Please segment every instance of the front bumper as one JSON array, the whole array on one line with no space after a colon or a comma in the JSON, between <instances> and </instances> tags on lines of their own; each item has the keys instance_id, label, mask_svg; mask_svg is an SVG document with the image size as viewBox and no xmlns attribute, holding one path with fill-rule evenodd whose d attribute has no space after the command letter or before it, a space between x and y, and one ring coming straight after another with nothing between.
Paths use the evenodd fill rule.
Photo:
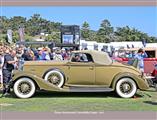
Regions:
<instances>
[{"instance_id":1,"label":"front bumper","mask_svg":"<svg viewBox=\"0 0 157 120\"><path fill-rule=\"evenodd\" d=\"M157 89L157 78L152 76L147 76L145 77L149 85L149 87L152 87Z\"/></svg>"}]
</instances>

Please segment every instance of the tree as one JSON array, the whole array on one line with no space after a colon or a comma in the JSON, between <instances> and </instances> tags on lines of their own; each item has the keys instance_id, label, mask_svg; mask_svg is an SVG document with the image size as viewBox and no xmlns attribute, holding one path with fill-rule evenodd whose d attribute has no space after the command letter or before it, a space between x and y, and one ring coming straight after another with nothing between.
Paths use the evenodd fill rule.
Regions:
<instances>
[{"instance_id":1,"label":"tree","mask_svg":"<svg viewBox=\"0 0 157 120\"><path fill-rule=\"evenodd\" d=\"M47 41L57 43L61 43L61 39L60 36L61 36L59 31L57 31L53 32L53 33L48 35L47 37L46 35L45 41Z\"/></svg>"},{"instance_id":2,"label":"tree","mask_svg":"<svg viewBox=\"0 0 157 120\"><path fill-rule=\"evenodd\" d=\"M26 18L19 16L16 16L12 17L9 21L9 28L13 30L13 31L17 31L18 30L20 26L25 27L26 25Z\"/></svg>"},{"instance_id":3,"label":"tree","mask_svg":"<svg viewBox=\"0 0 157 120\"><path fill-rule=\"evenodd\" d=\"M7 35L3 34L1 34L0 37L0 43L6 43L7 39Z\"/></svg>"},{"instance_id":4,"label":"tree","mask_svg":"<svg viewBox=\"0 0 157 120\"><path fill-rule=\"evenodd\" d=\"M19 35L18 31L19 27L20 26L24 27L25 35L25 39L26 41L30 41L33 40L33 37L38 36L41 32L49 34L50 35L46 37L46 41L54 41L58 43L60 43L60 28L62 24L63 23L57 22L52 21L42 18L40 14L33 14L30 19L26 19L25 17L20 16L16 16L9 18L8 18L5 16L0 16L0 23L1 21L0 28L0 35L1 33L0 40L1 42L5 42L7 39L7 31L8 29L12 29L13 31L13 42L15 42L19 40ZM121 27L117 27L114 32L114 30L112 26L109 21L105 19L106 20L103 20L98 31L91 30L90 27L89 23L85 21L82 25L81 32L82 38L86 40L101 42L121 41L140 41L143 39L145 39L148 43L151 42L157 42L157 38L152 36L149 36L148 34L138 30L139 29L133 28L128 27L130 26Z\"/></svg>"},{"instance_id":5,"label":"tree","mask_svg":"<svg viewBox=\"0 0 157 120\"><path fill-rule=\"evenodd\" d=\"M12 38L14 43L17 43L15 42L19 41L19 35L18 31L13 31L13 35L12 33L13 37Z\"/></svg>"},{"instance_id":6,"label":"tree","mask_svg":"<svg viewBox=\"0 0 157 120\"><path fill-rule=\"evenodd\" d=\"M91 41L96 41L97 39L97 31L90 30L89 39Z\"/></svg>"},{"instance_id":7,"label":"tree","mask_svg":"<svg viewBox=\"0 0 157 120\"><path fill-rule=\"evenodd\" d=\"M27 34L31 36L34 36L40 34L40 26L39 26L41 22L41 19L40 14L35 14L32 16L31 17L27 22L26 33Z\"/></svg>"},{"instance_id":8,"label":"tree","mask_svg":"<svg viewBox=\"0 0 157 120\"><path fill-rule=\"evenodd\" d=\"M89 24L85 21L82 26L81 31L81 35L82 39L89 40L90 40L90 28Z\"/></svg>"},{"instance_id":9,"label":"tree","mask_svg":"<svg viewBox=\"0 0 157 120\"><path fill-rule=\"evenodd\" d=\"M9 19L5 16L0 16L0 21L1 25L0 23L0 29L2 34L6 34L7 30L9 27Z\"/></svg>"},{"instance_id":10,"label":"tree","mask_svg":"<svg viewBox=\"0 0 157 120\"><path fill-rule=\"evenodd\" d=\"M129 26L125 26L125 27L120 28L122 27L117 27L117 30L115 32L115 36L119 37L119 41L142 41L142 39L148 40L146 41L148 42L152 42L156 39L153 38L153 39L147 35L147 34L140 31L134 28L130 28Z\"/></svg>"},{"instance_id":11,"label":"tree","mask_svg":"<svg viewBox=\"0 0 157 120\"><path fill-rule=\"evenodd\" d=\"M100 42L110 42L110 35L113 34L113 30L114 32L113 28L110 23L106 18L105 20L103 20L100 26L100 28L97 33L97 41Z\"/></svg>"},{"instance_id":12,"label":"tree","mask_svg":"<svg viewBox=\"0 0 157 120\"><path fill-rule=\"evenodd\" d=\"M41 17L40 14L34 14L27 22L27 26L25 31L27 32L25 33L31 36L39 35L40 33L44 31L45 33L49 33L50 34L55 31L58 31L59 30L59 26L61 26L61 23L57 22L56 23L54 22L49 21Z\"/></svg>"}]
</instances>

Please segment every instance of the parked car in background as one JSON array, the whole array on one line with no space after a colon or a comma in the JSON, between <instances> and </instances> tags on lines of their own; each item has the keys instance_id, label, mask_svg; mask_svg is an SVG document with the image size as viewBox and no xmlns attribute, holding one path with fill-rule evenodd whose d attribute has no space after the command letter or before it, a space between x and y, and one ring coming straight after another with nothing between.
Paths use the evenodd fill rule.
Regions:
<instances>
[{"instance_id":1,"label":"parked car in background","mask_svg":"<svg viewBox=\"0 0 157 120\"><path fill-rule=\"evenodd\" d=\"M148 90L149 86L147 81L143 75L139 70L132 66L123 64L118 62L114 62L108 55L107 53L98 51L91 50L86 50L82 51L73 51L71 57L70 61L31 61L25 62L22 71L13 71L12 87L14 92L17 97L22 98L27 98L32 97L37 90L43 90L61 92L106 92L115 91L120 97L125 98L129 98L133 97L136 93L137 89L144 90Z\"/></svg>"},{"instance_id":2,"label":"parked car in background","mask_svg":"<svg viewBox=\"0 0 157 120\"><path fill-rule=\"evenodd\" d=\"M146 75L151 75L154 69L155 69L154 66L156 63L157 65L157 48L153 47L155 48L151 47L147 47L143 48L147 54L149 56L146 58L144 58L144 67L145 65L144 69L144 73L148 74ZM116 60L123 63L127 63L129 60L129 59L133 57L136 52L137 52L139 48L131 48L127 49L119 50L121 51L117 53L120 54L120 55L117 55L119 56L114 59ZM122 57L121 55L122 54Z\"/></svg>"}]
</instances>

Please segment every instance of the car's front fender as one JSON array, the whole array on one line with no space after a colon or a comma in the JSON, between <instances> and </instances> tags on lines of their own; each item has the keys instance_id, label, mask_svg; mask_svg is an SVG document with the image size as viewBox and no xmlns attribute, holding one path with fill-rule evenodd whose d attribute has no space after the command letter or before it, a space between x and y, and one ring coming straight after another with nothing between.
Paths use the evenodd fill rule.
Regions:
<instances>
[{"instance_id":1,"label":"car's front fender","mask_svg":"<svg viewBox=\"0 0 157 120\"><path fill-rule=\"evenodd\" d=\"M41 90L56 91L66 91L62 88L58 88L58 87L51 84L46 81L42 78L41 78L36 75L35 75L32 73L24 71L14 71L12 76L12 80L13 84L17 81L15 80L19 80L18 79L23 77L27 77L33 80Z\"/></svg>"}]
</instances>

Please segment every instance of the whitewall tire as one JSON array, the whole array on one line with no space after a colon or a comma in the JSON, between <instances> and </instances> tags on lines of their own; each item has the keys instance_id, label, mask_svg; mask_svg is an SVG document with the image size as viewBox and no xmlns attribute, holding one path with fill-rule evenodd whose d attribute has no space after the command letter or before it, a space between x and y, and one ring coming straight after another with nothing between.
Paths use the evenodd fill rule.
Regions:
<instances>
[{"instance_id":1,"label":"whitewall tire","mask_svg":"<svg viewBox=\"0 0 157 120\"><path fill-rule=\"evenodd\" d=\"M59 71L57 70L52 70L48 72L47 72L44 78L44 80L60 88L63 86L65 81L64 78L63 74Z\"/></svg>"},{"instance_id":2,"label":"whitewall tire","mask_svg":"<svg viewBox=\"0 0 157 120\"><path fill-rule=\"evenodd\" d=\"M18 79L15 83L13 87L14 92L17 97L22 98L29 98L33 96L36 90L36 88L34 82L29 78L24 77L19 79Z\"/></svg>"},{"instance_id":3,"label":"whitewall tire","mask_svg":"<svg viewBox=\"0 0 157 120\"><path fill-rule=\"evenodd\" d=\"M133 97L136 93L137 89L136 83L134 82L135 81L130 78L122 78L117 82L116 87L116 91L119 96L123 98L129 98Z\"/></svg>"}]
</instances>

